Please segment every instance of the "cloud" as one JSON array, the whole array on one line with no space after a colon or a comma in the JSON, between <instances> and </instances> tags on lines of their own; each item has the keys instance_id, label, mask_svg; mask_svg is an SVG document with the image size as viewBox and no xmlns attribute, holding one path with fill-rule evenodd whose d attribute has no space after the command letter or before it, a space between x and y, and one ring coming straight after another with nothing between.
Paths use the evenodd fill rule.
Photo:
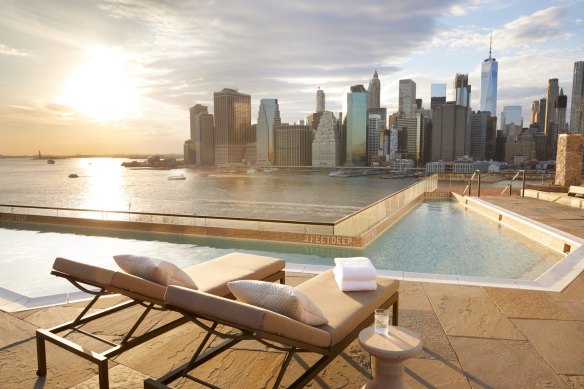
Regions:
<instances>
[{"instance_id":1,"label":"cloud","mask_svg":"<svg viewBox=\"0 0 584 389\"><path fill-rule=\"evenodd\" d=\"M7 46L7 45L0 43L0 55L16 56L25 57L29 56L29 54L25 52L15 48Z\"/></svg>"},{"instance_id":2,"label":"cloud","mask_svg":"<svg viewBox=\"0 0 584 389\"><path fill-rule=\"evenodd\" d=\"M566 31L565 19L567 14L567 9L559 7L551 7L536 12L527 16L521 16L492 31L494 44L498 50L517 48L533 47L537 44L548 41L570 39L573 35ZM444 26L443 30L432 39L432 45L441 46L454 50L465 48L483 47L489 40L490 31L481 30L474 25L452 27Z\"/></svg>"}]
</instances>

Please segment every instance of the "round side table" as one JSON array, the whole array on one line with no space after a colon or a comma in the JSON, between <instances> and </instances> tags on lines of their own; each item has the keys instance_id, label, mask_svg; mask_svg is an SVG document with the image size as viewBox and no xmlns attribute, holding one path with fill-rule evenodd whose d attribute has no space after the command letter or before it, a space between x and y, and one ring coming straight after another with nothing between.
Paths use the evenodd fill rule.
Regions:
<instances>
[{"instance_id":1,"label":"round side table","mask_svg":"<svg viewBox=\"0 0 584 389\"><path fill-rule=\"evenodd\" d=\"M403 381L403 361L413 356L422 349L422 342L418 335L414 332L406 328L397 326L388 326L388 334L379 334L374 331L374 327L369 327L362 330L358 337L361 347L375 357L374 359L375 367L375 374L372 381L369 381L362 389L400 388L407 388Z\"/></svg>"}]
</instances>

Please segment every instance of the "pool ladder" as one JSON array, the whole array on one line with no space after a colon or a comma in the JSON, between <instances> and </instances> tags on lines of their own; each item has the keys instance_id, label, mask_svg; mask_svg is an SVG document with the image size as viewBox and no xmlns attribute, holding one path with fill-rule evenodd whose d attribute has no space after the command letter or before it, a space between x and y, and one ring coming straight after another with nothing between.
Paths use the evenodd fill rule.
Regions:
<instances>
[{"instance_id":1,"label":"pool ladder","mask_svg":"<svg viewBox=\"0 0 584 389\"><path fill-rule=\"evenodd\" d=\"M480 197L481 189L481 174L480 170L475 170L462 194L464 196L468 189L468 196L471 196L473 180L477 177L477 197ZM508 185L506 185L500 195L504 195L505 192L508 188L510 197L512 194L512 186L514 181L518 178L521 173L522 177L522 184L521 197L524 197L525 185L525 170L519 170L513 177L510 181Z\"/></svg>"}]
</instances>

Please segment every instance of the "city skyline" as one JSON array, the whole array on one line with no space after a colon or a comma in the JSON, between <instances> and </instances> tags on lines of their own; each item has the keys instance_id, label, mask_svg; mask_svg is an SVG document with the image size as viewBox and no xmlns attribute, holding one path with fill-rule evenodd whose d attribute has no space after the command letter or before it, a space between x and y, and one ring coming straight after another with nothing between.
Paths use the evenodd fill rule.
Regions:
<instances>
[{"instance_id":1,"label":"city skyline","mask_svg":"<svg viewBox=\"0 0 584 389\"><path fill-rule=\"evenodd\" d=\"M199 103L213 109L213 93L229 87L251 95L252 122L255 122L261 99L271 98L279 100L282 122L296 123L314 110L314 95L319 86L326 94L327 110L339 113L351 85L367 84L376 69L381 83L380 104L390 114L397 111L399 79L413 79L425 107L430 108L430 83L447 83L447 96L452 96L452 81L456 73L467 74L472 87L471 108L479 110L481 64L488 55L491 30L493 35L492 55L499 61L498 106L522 105L524 118L528 118L532 101L544 98L548 79L556 78L570 100L574 62L584 59L584 14L583 1L536 1L532 2L468 1L419 2L404 4L389 4L341 2L277 4L257 1L256 5L178 2L168 3L111 0L78 3L60 2L7 1L0 22L0 155L33 154L39 149L45 154L179 152L189 133L189 107Z\"/></svg>"}]
</instances>

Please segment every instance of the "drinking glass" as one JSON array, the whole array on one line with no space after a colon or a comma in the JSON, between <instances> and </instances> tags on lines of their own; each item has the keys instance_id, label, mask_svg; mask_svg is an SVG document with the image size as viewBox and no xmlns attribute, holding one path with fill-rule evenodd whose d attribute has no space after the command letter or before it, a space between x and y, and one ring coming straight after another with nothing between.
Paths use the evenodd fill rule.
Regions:
<instances>
[{"instance_id":1,"label":"drinking glass","mask_svg":"<svg viewBox=\"0 0 584 389\"><path fill-rule=\"evenodd\" d=\"M389 318L389 310L381 309L376 309L375 311L374 324L374 329L376 333L383 334L387 334L388 330Z\"/></svg>"}]
</instances>

